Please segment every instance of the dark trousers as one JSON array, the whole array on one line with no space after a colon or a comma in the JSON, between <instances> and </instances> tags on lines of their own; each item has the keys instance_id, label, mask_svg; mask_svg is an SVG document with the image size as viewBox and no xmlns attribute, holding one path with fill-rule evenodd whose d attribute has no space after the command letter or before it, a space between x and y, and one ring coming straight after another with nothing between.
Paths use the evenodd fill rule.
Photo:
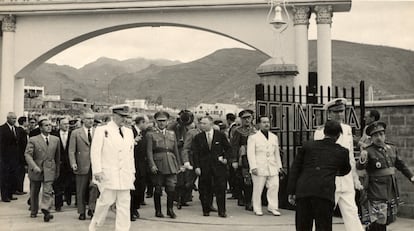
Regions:
<instances>
[{"instance_id":1,"label":"dark trousers","mask_svg":"<svg viewBox=\"0 0 414 231\"><path fill-rule=\"evenodd\" d=\"M177 202L181 203L185 203L191 201L192 201L192 191L194 187L194 183L196 178L196 176L193 170L187 170L184 172L182 172L177 175L177 183L176 188L177 198Z\"/></svg>"},{"instance_id":2,"label":"dark trousers","mask_svg":"<svg viewBox=\"0 0 414 231\"><path fill-rule=\"evenodd\" d=\"M243 200L244 204L247 205L252 203L251 200L252 202L253 185L251 179L247 180L248 178L243 175L243 174L247 174L245 173L249 171L245 168L240 167L236 170L235 175L235 195L239 200Z\"/></svg>"},{"instance_id":3,"label":"dark trousers","mask_svg":"<svg viewBox=\"0 0 414 231\"><path fill-rule=\"evenodd\" d=\"M387 230L387 226L384 224L380 224L373 222L375 223L370 224L366 229L366 231L385 231Z\"/></svg>"},{"instance_id":4,"label":"dark trousers","mask_svg":"<svg viewBox=\"0 0 414 231\"><path fill-rule=\"evenodd\" d=\"M35 215L38 213L39 207L39 196L41 185L43 185L42 197L40 207L42 209L48 210L49 211L53 203L53 182L51 181L46 182L40 181L32 181L31 179L30 184L30 190L31 214Z\"/></svg>"},{"instance_id":5,"label":"dark trousers","mask_svg":"<svg viewBox=\"0 0 414 231\"><path fill-rule=\"evenodd\" d=\"M213 196L213 192L216 197L218 212L221 213L226 213L225 200L225 196L227 185L227 180L225 174L221 175L215 175L202 171L206 171L201 168L201 175L199 178L199 188L200 198L202 205L203 212L209 212L212 204Z\"/></svg>"},{"instance_id":6,"label":"dark trousers","mask_svg":"<svg viewBox=\"0 0 414 231\"><path fill-rule=\"evenodd\" d=\"M23 192L24 181L25 175L26 172L24 163L20 163L17 168L16 171L16 178L15 191Z\"/></svg>"},{"instance_id":7,"label":"dark trousers","mask_svg":"<svg viewBox=\"0 0 414 231\"><path fill-rule=\"evenodd\" d=\"M332 231L332 219L334 207L334 203L330 200L314 197L308 197L302 198L297 199L296 203L296 218L295 216L296 230L299 231L312 231L313 221L315 221L316 231Z\"/></svg>"},{"instance_id":8,"label":"dark trousers","mask_svg":"<svg viewBox=\"0 0 414 231\"><path fill-rule=\"evenodd\" d=\"M76 193L78 213L81 214L85 214L86 206L87 203L89 205L89 209L94 210L95 208L96 202L99 192L99 191L96 185L94 185L91 181L91 176L90 174L87 174L83 175L76 175Z\"/></svg>"},{"instance_id":9,"label":"dark trousers","mask_svg":"<svg viewBox=\"0 0 414 231\"><path fill-rule=\"evenodd\" d=\"M17 160L9 160L5 161L3 160L0 164L0 168L1 186L0 184L1 198L3 200L8 200L12 198L12 194L16 191L17 173L16 169L17 171L18 165Z\"/></svg>"},{"instance_id":10,"label":"dark trousers","mask_svg":"<svg viewBox=\"0 0 414 231\"><path fill-rule=\"evenodd\" d=\"M131 212L132 212L140 208L141 203L144 201L145 192L146 182L146 177L144 176L140 176L136 175L136 178L134 183L135 189L136 190L131 190L131 207L130 205Z\"/></svg>"},{"instance_id":11,"label":"dark trousers","mask_svg":"<svg viewBox=\"0 0 414 231\"><path fill-rule=\"evenodd\" d=\"M231 192L233 197L238 198L239 198L241 193L241 189L239 185L238 187L238 184L236 176L236 171L232 166L230 163L229 168L229 174L228 181L230 189Z\"/></svg>"},{"instance_id":12,"label":"dark trousers","mask_svg":"<svg viewBox=\"0 0 414 231\"><path fill-rule=\"evenodd\" d=\"M53 187L55 194L55 208L59 208L63 206L63 197L68 198L71 196L72 187L71 186L73 173L69 171L61 171L60 175L59 176L56 180L53 185Z\"/></svg>"}]
</instances>

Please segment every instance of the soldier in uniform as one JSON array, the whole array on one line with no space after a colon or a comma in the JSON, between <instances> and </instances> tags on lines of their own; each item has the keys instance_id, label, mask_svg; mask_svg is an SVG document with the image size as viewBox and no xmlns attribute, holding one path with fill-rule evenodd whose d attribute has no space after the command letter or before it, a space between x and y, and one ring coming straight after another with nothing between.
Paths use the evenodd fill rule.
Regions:
<instances>
[{"instance_id":1,"label":"soldier in uniform","mask_svg":"<svg viewBox=\"0 0 414 231\"><path fill-rule=\"evenodd\" d=\"M355 161L353 149L353 141L352 130L350 126L343 123L345 115L345 111L347 100L343 98L338 98L330 101L324 105L324 110L326 110L328 120L334 120L340 123L343 132L336 142L336 143L349 150L349 156L350 164L352 169L351 172L344 176L340 176L336 177L335 203L339 206L345 226L346 231L362 231L363 228L358 216L358 210L355 199L355 189L360 190L363 188L360 182L355 166ZM321 127L314 132L314 140L322 140L324 136L323 130L324 126Z\"/></svg>"},{"instance_id":2,"label":"soldier in uniform","mask_svg":"<svg viewBox=\"0 0 414 231\"><path fill-rule=\"evenodd\" d=\"M154 115L157 125L152 132L148 132L146 136L147 144L147 156L150 168L153 175L152 180L155 187L154 195L155 217L165 217L161 211L161 201L162 189L163 185L167 194L167 215L172 218L176 218L176 215L173 210L173 204L175 196L175 189L177 182L177 174L180 170L180 166L182 166L182 160L178 150L176 137L174 131L168 130L166 129L168 120L170 116L166 111L159 111Z\"/></svg>"},{"instance_id":3,"label":"soldier in uniform","mask_svg":"<svg viewBox=\"0 0 414 231\"><path fill-rule=\"evenodd\" d=\"M247 157L247 144L248 136L256 133L256 130L252 123L254 111L247 109L240 112L239 115L242 121L242 125L235 130L233 135L231 139L231 144L233 152L233 157L235 157L232 162L232 166L236 171L236 182L234 186L235 193L238 200L238 206L243 206L244 204L246 210L253 211L252 201L252 197L253 185L249 171L249 165Z\"/></svg>"},{"instance_id":4,"label":"soldier in uniform","mask_svg":"<svg viewBox=\"0 0 414 231\"><path fill-rule=\"evenodd\" d=\"M373 123L367 127L366 131L367 135L371 136L372 144L367 147L361 154L360 158L356 166L359 169L366 169L369 179L367 191L370 208L369 209L369 214L371 224L367 227L367 231L385 231L387 225L395 221L399 202L399 193L395 173L396 169L400 171L414 184L414 178L413 174L399 156L397 148L392 144L385 142L385 135L386 123L378 121Z\"/></svg>"}]
</instances>

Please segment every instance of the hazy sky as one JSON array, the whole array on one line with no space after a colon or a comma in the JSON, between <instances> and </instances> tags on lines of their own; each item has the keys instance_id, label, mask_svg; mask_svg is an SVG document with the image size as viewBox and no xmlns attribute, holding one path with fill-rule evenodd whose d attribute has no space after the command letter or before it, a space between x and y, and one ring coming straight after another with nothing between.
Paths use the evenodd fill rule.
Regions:
<instances>
[{"instance_id":1,"label":"hazy sky","mask_svg":"<svg viewBox=\"0 0 414 231\"><path fill-rule=\"evenodd\" d=\"M218 49L234 47L248 48L243 44L225 37L203 31L177 27L146 27L125 30L109 33L83 42L66 50L46 62L70 65L78 68L103 56L123 60L138 57L153 59L161 58L186 62L200 58ZM332 28L332 39L369 44L382 45L414 50L414 21L412 17L414 10L414 0L405 1L389 0L385 1L367 0L353 0L351 12L334 14ZM316 33L315 14L310 20L311 24L309 28L309 39L316 39Z\"/></svg>"}]
</instances>

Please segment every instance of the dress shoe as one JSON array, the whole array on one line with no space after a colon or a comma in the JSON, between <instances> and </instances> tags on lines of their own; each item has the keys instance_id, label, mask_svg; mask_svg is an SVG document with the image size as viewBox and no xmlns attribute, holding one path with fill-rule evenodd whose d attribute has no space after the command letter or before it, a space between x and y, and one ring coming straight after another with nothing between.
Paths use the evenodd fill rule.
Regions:
<instances>
[{"instance_id":1,"label":"dress shoe","mask_svg":"<svg viewBox=\"0 0 414 231\"><path fill-rule=\"evenodd\" d=\"M245 204L243 200L239 199L238 200L237 205L240 206L245 206Z\"/></svg>"},{"instance_id":2,"label":"dress shoe","mask_svg":"<svg viewBox=\"0 0 414 231\"><path fill-rule=\"evenodd\" d=\"M56 207L55 210L57 212L61 212L62 211L61 207Z\"/></svg>"},{"instance_id":3,"label":"dress shoe","mask_svg":"<svg viewBox=\"0 0 414 231\"><path fill-rule=\"evenodd\" d=\"M22 195L27 194L27 192L17 191L13 193L16 195Z\"/></svg>"},{"instance_id":4,"label":"dress shoe","mask_svg":"<svg viewBox=\"0 0 414 231\"><path fill-rule=\"evenodd\" d=\"M153 194L146 194L146 198L149 198L153 197Z\"/></svg>"},{"instance_id":5,"label":"dress shoe","mask_svg":"<svg viewBox=\"0 0 414 231\"><path fill-rule=\"evenodd\" d=\"M188 207L190 205L188 203L184 202L182 202L181 205L183 207Z\"/></svg>"},{"instance_id":6,"label":"dress shoe","mask_svg":"<svg viewBox=\"0 0 414 231\"><path fill-rule=\"evenodd\" d=\"M203 212L203 216L210 216L209 212Z\"/></svg>"},{"instance_id":7,"label":"dress shoe","mask_svg":"<svg viewBox=\"0 0 414 231\"><path fill-rule=\"evenodd\" d=\"M177 217L172 208L168 208L167 210L167 214L170 218L175 219Z\"/></svg>"},{"instance_id":8,"label":"dress shoe","mask_svg":"<svg viewBox=\"0 0 414 231\"><path fill-rule=\"evenodd\" d=\"M145 201L143 201L139 204L144 206L147 205Z\"/></svg>"},{"instance_id":9,"label":"dress shoe","mask_svg":"<svg viewBox=\"0 0 414 231\"><path fill-rule=\"evenodd\" d=\"M219 217L226 218L227 216L227 214L225 213L219 213L219 215L218 213Z\"/></svg>"},{"instance_id":10,"label":"dress shoe","mask_svg":"<svg viewBox=\"0 0 414 231\"><path fill-rule=\"evenodd\" d=\"M257 216L263 216L263 212L262 211L258 211L253 213Z\"/></svg>"},{"instance_id":11,"label":"dress shoe","mask_svg":"<svg viewBox=\"0 0 414 231\"><path fill-rule=\"evenodd\" d=\"M2 199L2 202L10 202L10 199Z\"/></svg>"},{"instance_id":12,"label":"dress shoe","mask_svg":"<svg viewBox=\"0 0 414 231\"><path fill-rule=\"evenodd\" d=\"M140 215L138 210L133 214L138 218L140 218Z\"/></svg>"},{"instance_id":13,"label":"dress shoe","mask_svg":"<svg viewBox=\"0 0 414 231\"><path fill-rule=\"evenodd\" d=\"M155 216L160 218L164 218L164 216L162 212L161 211L157 211L155 214Z\"/></svg>"},{"instance_id":14,"label":"dress shoe","mask_svg":"<svg viewBox=\"0 0 414 231\"><path fill-rule=\"evenodd\" d=\"M31 219L32 218L36 218L37 216L37 214L30 214Z\"/></svg>"},{"instance_id":15,"label":"dress shoe","mask_svg":"<svg viewBox=\"0 0 414 231\"><path fill-rule=\"evenodd\" d=\"M87 214L89 217L93 217L94 213L94 211L90 209L89 209L87 213Z\"/></svg>"},{"instance_id":16,"label":"dress shoe","mask_svg":"<svg viewBox=\"0 0 414 231\"><path fill-rule=\"evenodd\" d=\"M44 209L41 209L41 210L44 215L44 222L48 222L54 218L53 214L52 216L49 211Z\"/></svg>"},{"instance_id":17,"label":"dress shoe","mask_svg":"<svg viewBox=\"0 0 414 231\"><path fill-rule=\"evenodd\" d=\"M13 197L11 197L10 200L17 200L19 198Z\"/></svg>"},{"instance_id":18,"label":"dress shoe","mask_svg":"<svg viewBox=\"0 0 414 231\"><path fill-rule=\"evenodd\" d=\"M80 214L78 219L81 220L85 220L86 218L85 214L83 213Z\"/></svg>"},{"instance_id":19,"label":"dress shoe","mask_svg":"<svg viewBox=\"0 0 414 231\"><path fill-rule=\"evenodd\" d=\"M130 218L131 221L136 221L137 219L136 215L134 214L132 214Z\"/></svg>"},{"instance_id":20,"label":"dress shoe","mask_svg":"<svg viewBox=\"0 0 414 231\"><path fill-rule=\"evenodd\" d=\"M250 204L248 204L245 206L245 210L249 211L253 211L253 207L252 204L248 203Z\"/></svg>"},{"instance_id":21,"label":"dress shoe","mask_svg":"<svg viewBox=\"0 0 414 231\"><path fill-rule=\"evenodd\" d=\"M234 196L230 196L232 197L228 197L227 199L232 200L238 199Z\"/></svg>"},{"instance_id":22,"label":"dress shoe","mask_svg":"<svg viewBox=\"0 0 414 231\"><path fill-rule=\"evenodd\" d=\"M270 209L267 211L271 213L275 216L279 216L282 214L276 209L271 209L270 211Z\"/></svg>"},{"instance_id":23,"label":"dress shoe","mask_svg":"<svg viewBox=\"0 0 414 231\"><path fill-rule=\"evenodd\" d=\"M177 209L179 209L179 211L182 207L181 203L177 203Z\"/></svg>"},{"instance_id":24,"label":"dress shoe","mask_svg":"<svg viewBox=\"0 0 414 231\"><path fill-rule=\"evenodd\" d=\"M213 206L210 207L210 212L217 212L218 210Z\"/></svg>"}]
</instances>

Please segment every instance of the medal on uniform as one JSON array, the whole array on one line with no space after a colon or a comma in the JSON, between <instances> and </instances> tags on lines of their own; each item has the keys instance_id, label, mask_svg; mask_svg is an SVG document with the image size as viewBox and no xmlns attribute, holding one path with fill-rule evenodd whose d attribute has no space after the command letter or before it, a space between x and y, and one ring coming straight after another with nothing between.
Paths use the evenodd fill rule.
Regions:
<instances>
[{"instance_id":1,"label":"medal on uniform","mask_svg":"<svg viewBox=\"0 0 414 231\"><path fill-rule=\"evenodd\" d=\"M375 164L377 168L381 168L381 163L380 162L376 162L376 164Z\"/></svg>"}]
</instances>

